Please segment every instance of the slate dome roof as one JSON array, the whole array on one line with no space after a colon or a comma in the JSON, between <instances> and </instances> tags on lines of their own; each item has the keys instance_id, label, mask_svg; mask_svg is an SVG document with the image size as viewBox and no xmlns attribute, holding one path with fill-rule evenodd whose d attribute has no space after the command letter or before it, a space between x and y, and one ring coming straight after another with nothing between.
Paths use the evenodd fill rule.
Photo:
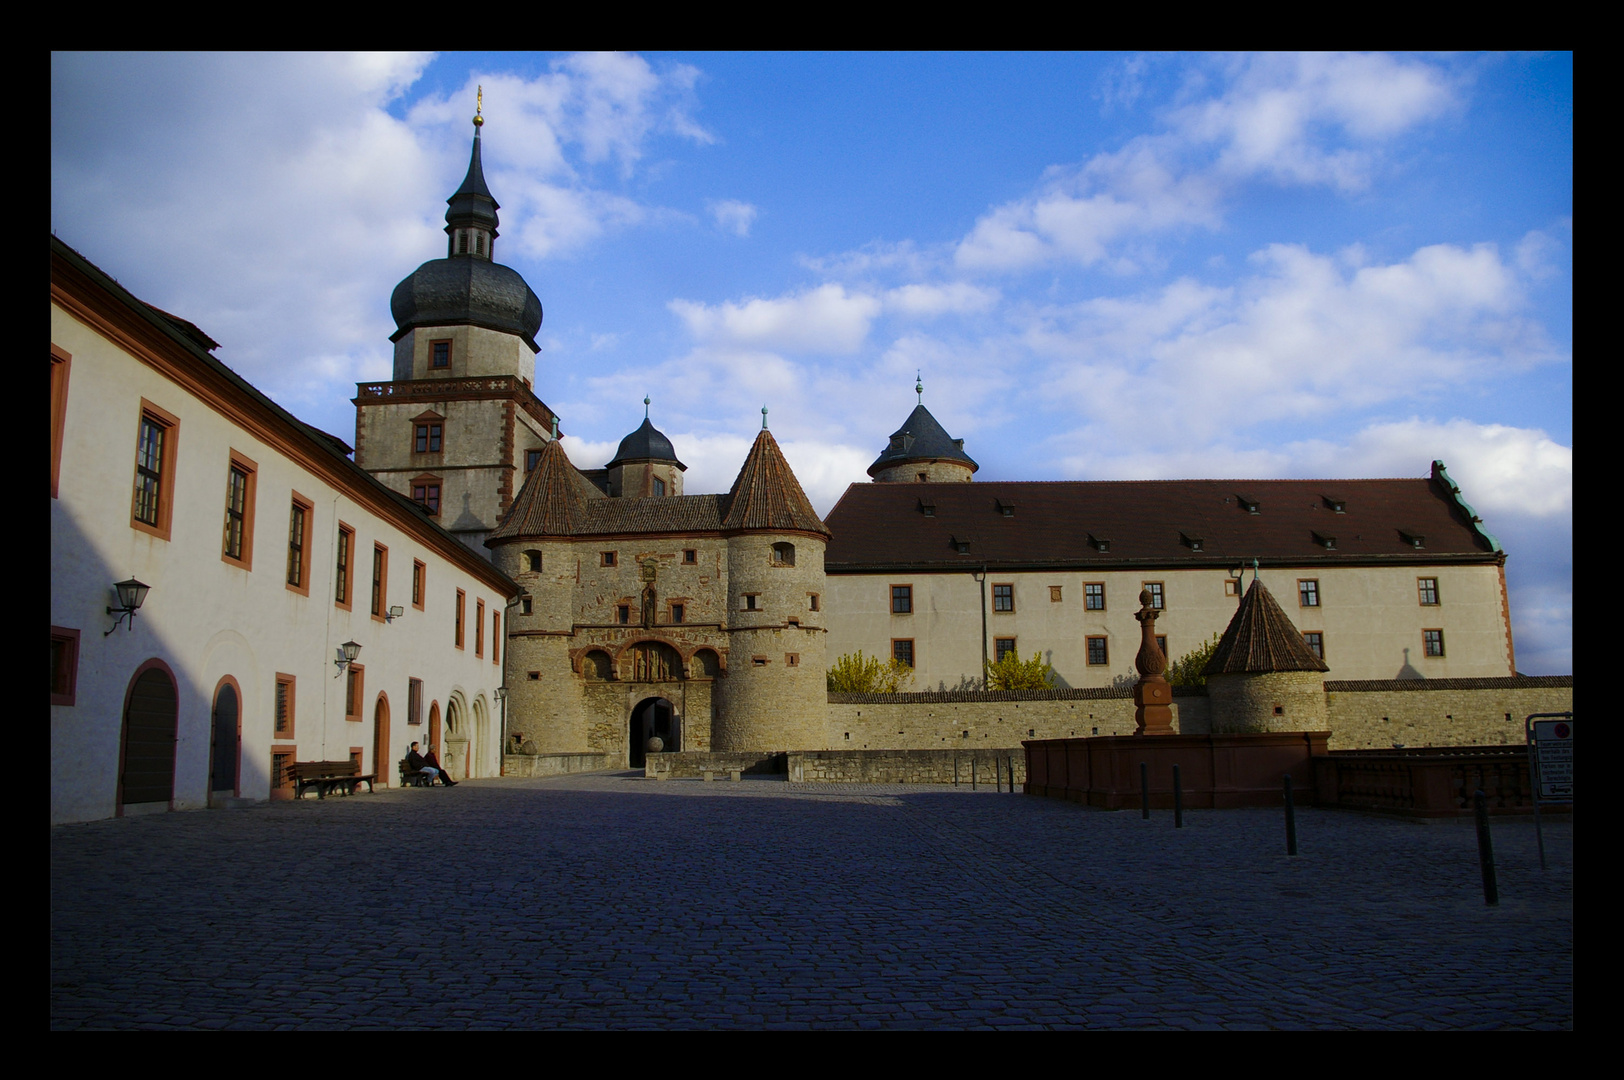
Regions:
<instances>
[{"instance_id":1,"label":"slate dome roof","mask_svg":"<svg viewBox=\"0 0 1624 1080\"><path fill-rule=\"evenodd\" d=\"M962 449L962 440L953 439L921 402L910 415L902 427L892 433L887 447L867 470L871 477L887 467L916 461L945 460L968 466L972 473L980 468Z\"/></svg>"},{"instance_id":2,"label":"slate dome roof","mask_svg":"<svg viewBox=\"0 0 1624 1080\"><path fill-rule=\"evenodd\" d=\"M500 264L472 256L457 256L427 261L396 286L391 298L391 313L398 327L390 340L397 341L413 328L467 324L519 335L533 351L540 351L535 339L544 318L541 302L518 272Z\"/></svg>"},{"instance_id":3,"label":"slate dome roof","mask_svg":"<svg viewBox=\"0 0 1624 1080\"><path fill-rule=\"evenodd\" d=\"M646 416L641 426L622 440L614 457L604 468L613 468L624 461L648 460L672 462L686 472L686 467L676 457L673 446L668 437L654 427Z\"/></svg>"}]
</instances>

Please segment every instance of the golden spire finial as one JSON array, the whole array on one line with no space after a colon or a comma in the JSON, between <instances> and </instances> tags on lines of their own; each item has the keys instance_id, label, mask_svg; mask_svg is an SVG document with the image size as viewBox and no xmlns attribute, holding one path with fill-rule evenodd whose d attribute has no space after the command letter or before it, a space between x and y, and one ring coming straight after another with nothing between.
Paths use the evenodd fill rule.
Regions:
<instances>
[{"instance_id":1,"label":"golden spire finial","mask_svg":"<svg viewBox=\"0 0 1624 1080\"><path fill-rule=\"evenodd\" d=\"M482 85L477 86L476 109L476 115L473 120L473 122L476 128L482 126L483 122L482 115Z\"/></svg>"}]
</instances>

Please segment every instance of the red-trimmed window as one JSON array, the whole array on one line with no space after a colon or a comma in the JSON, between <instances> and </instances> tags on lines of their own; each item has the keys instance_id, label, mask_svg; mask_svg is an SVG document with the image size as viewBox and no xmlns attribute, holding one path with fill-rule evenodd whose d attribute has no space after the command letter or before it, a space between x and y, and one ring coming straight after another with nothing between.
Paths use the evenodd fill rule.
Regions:
<instances>
[{"instance_id":1,"label":"red-trimmed window","mask_svg":"<svg viewBox=\"0 0 1624 1080\"><path fill-rule=\"evenodd\" d=\"M914 639L892 639L892 646L893 660L908 667L913 667L915 663Z\"/></svg>"},{"instance_id":2,"label":"red-trimmed window","mask_svg":"<svg viewBox=\"0 0 1624 1080\"><path fill-rule=\"evenodd\" d=\"M50 704L74 706L76 698L76 685L80 632L76 629L52 626L50 631L51 645L51 677Z\"/></svg>"},{"instance_id":3,"label":"red-trimmed window","mask_svg":"<svg viewBox=\"0 0 1624 1080\"><path fill-rule=\"evenodd\" d=\"M418 610L424 610L424 600L426 589L426 566L421 560L414 560L413 565L412 598L413 607Z\"/></svg>"},{"instance_id":4,"label":"red-trimmed window","mask_svg":"<svg viewBox=\"0 0 1624 1080\"><path fill-rule=\"evenodd\" d=\"M464 590L458 589L456 593L455 618L455 647L459 649L464 648L464 630L465 602L466 598Z\"/></svg>"},{"instance_id":5,"label":"red-trimmed window","mask_svg":"<svg viewBox=\"0 0 1624 1080\"><path fill-rule=\"evenodd\" d=\"M384 545L375 543L373 557L371 588L371 617L382 622L387 614L387 581L388 549Z\"/></svg>"},{"instance_id":6,"label":"red-trimmed window","mask_svg":"<svg viewBox=\"0 0 1624 1080\"><path fill-rule=\"evenodd\" d=\"M423 421L415 424L414 441L414 452L419 454L428 453L438 453L442 452L443 434L443 424L438 421Z\"/></svg>"},{"instance_id":7,"label":"red-trimmed window","mask_svg":"<svg viewBox=\"0 0 1624 1080\"><path fill-rule=\"evenodd\" d=\"M431 516L439 516L441 505L442 481L440 477L428 475L413 478L411 482L411 499L420 505Z\"/></svg>"},{"instance_id":8,"label":"red-trimmed window","mask_svg":"<svg viewBox=\"0 0 1624 1080\"><path fill-rule=\"evenodd\" d=\"M483 657L484 631L484 619L485 605L483 599L476 599L476 615L475 619L476 625L475 656Z\"/></svg>"},{"instance_id":9,"label":"red-trimmed window","mask_svg":"<svg viewBox=\"0 0 1624 1080\"><path fill-rule=\"evenodd\" d=\"M352 609L350 571L354 541L354 530L340 522L337 546L335 577L335 605L348 611Z\"/></svg>"},{"instance_id":10,"label":"red-trimmed window","mask_svg":"<svg viewBox=\"0 0 1624 1080\"><path fill-rule=\"evenodd\" d=\"M1096 637L1092 636L1086 638L1086 646L1087 664L1091 666L1108 665L1108 639L1102 636Z\"/></svg>"},{"instance_id":11,"label":"red-trimmed window","mask_svg":"<svg viewBox=\"0 0 1624 1080\"><path fill-rule=\"evenodd\" d=\"M296 699L296 676L277 672L275 676L275 695L273 705L274 736L278 739L291 739L295 737Z\"/></svg>"},{"instance_id":12,"label":"red-trimmed window","mask_svg":"<svg viewBox=\"0 0 1624 1080\"><path fill-rule=\"evenodd\" d=\"M313 502L293 491L290 512L286 582L287 589L309 596L309 575L308 554L310 550L313 524Z\"/></svg>"},{"instance_id":13,"label":"red-trimmed window","mask_svg":"<svg viewBox=\"0 0 1624 1080\"><path fill-rule=\"evenodd\" d=\"M345 675L345 717L347 721L361 722L364 697L364 666L353 662L346 666Z\"/></svg>"},{"instance_id":14,"label":"red-trimmed window","mask_svg":"<svg viewBox=\"0 0 1624 1080\"><path fill-rule=\"evenodd\" d=\"M178 440L178 418L143 398L140 403L131 526L165 540L170 540L174 481Z\"/></svg>"},{"instance_id":15,"label":"red-trimmed window","mask_svg":"<svg viewBox=\"0 0 1624 1080\"><path fill-rule=\"evenodd\" d=\"M492 611L492 664L500 664L501 620L501 613Z\"/></svg>"},{"instance_id":16,"label":"red-trimmed window","mask_svg":"<svg viewBox=\"0 0 1624 1080\"><path fill-rule=\"evenodd\" d=\"M1016 638L1010 637L1008 638L995 638L995 662L1000 662L1008 655L1016 652Z\"/></svg>"},{"instance_id":17,"label":"red-trimmed window","mask_svg":"<svg viewBox=\"0 0 1624 1080\"><path fill-rule=\"evenodd\" d=\"M430 342L431 362L430 366L434 369L449 369L451 365L452 342L448 340L439 340Z\"/></svg>"},{"instance_id":18,"label":"red-trimmed window","mask_svg":"<svg viewBox=\"0 0 1624 1080\"><path fill-rule=\"evenodd\" d=\"M52 343L50 351L51 357L51 497L57 499L61 456L65 432L65 420L71 355Z\"/></svg>"},{"instance_id":19,"label":"red-trimmed window","mask_svg":"<svg viewBox=\"0 0 1624 1080\"><path fill-rule=\"evenodd\" d=\"M232 449L229 456L222 547L222 560L251 571L257 466L252 460Z\"/></svg>"}]
</instances>

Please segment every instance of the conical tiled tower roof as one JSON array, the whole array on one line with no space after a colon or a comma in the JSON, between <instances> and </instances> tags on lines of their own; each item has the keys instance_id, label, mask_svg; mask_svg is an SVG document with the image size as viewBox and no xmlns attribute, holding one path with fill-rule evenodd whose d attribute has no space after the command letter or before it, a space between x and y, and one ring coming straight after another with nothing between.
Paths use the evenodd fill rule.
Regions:
<instances>
[{"instance_id":1,"label":"conical tiled tower roof","mask_svg":"<svg viewBox=\"0 0 1624 1080\"><path fill-rule=\"evenodd\" d=\"M605 498L603 494L588 481L571 462L558 441L554 440L544 445L537 463L522 487L505 519L487 538L487 545L506 539L521 537L568 536L581 531L587 523L589 501Z\"/></svg>"},{"instance_id":2,"label":"conical tiled tower roof","mask_svg":"<svg viewBox=\"0 0 1624 1080\"><path fill-rule=\"evenodd\" d=\"M1294 625L1260 580L1254 579L1203 671L1203 675L1300 671L1328 671L1327 665L1313 654Z\"/></svg>"},{"instance_id":3,"label":"conical tiled tower roof","mask_svg":"<svg viewBox=\"0 0 1624 1080\"><path fill-rule=\"evenodd\" d=\"M829 531L816 514L770 432L763 427L728 495L723 529L800 530L829 535Z\"/></svg>"}]
</instances>

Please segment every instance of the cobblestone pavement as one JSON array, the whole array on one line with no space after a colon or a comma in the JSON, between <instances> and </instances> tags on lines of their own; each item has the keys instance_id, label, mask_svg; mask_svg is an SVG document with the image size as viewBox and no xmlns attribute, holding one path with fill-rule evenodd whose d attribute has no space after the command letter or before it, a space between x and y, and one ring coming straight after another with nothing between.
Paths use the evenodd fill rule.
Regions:
<instances>
[{"instance_id":1,"label":"cobblestone pavement","mask_svg":"<svg viewBox=\"0 0 1624 1080\"><path fill-rule=\"evenodd\" d=\"M1471 823L1419 824L1306 808L1297 815L1301 855L1287 859L1280 810L1191 811L1177 831L1170 811L1107 813L1051 800L958 787L652 781L630 773L469 782L449 790L401 790L241 809L146 816L51 828L51 1021L53 1028L1437 1028L1572 1028L1572 822L1546 822L1549 872L1540 873L1533 824L1495 822L1501 906L1484 906Z\"/></svg>"}]
</instances>

